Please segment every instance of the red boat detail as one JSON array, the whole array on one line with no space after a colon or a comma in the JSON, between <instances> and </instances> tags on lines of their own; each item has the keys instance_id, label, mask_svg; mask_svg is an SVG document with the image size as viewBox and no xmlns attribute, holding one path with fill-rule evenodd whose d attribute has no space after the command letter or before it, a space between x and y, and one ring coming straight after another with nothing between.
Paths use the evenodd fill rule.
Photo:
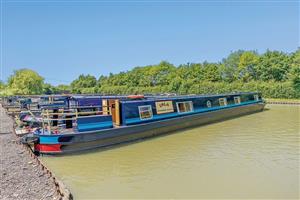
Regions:
<instances>
[{"instance_id":1,"label":"red boat detail","mask_svg":"<svg viewBox=\"0 0 300 200\"><path fill-rule=\"evenodd\" d=\"M61 148L60 150L61 144L35 144L34 147L36 151L43 152L61 152Z\"/></svg>"}]
</instances>

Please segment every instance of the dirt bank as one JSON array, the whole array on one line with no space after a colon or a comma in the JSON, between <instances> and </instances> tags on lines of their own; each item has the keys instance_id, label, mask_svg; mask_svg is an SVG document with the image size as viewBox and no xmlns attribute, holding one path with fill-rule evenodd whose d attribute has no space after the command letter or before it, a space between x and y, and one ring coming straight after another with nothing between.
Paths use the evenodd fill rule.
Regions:
<instances>
[{"instance_id":1,"label":"dirt bank","mask_svg":"<svg viewBox=\"0 0 300 200\"><path fill-rule=\"evenodd\" d=\"M55 184L53 180L45 171L41 169L41 166L37 163L36 159L33 159L28 152L22 145L18 143L18 139L13 133L13 121L6 115L4 109L0 106L0 156L1 154L0 163L0 169L1 179L0 190L0 199L52 199L61 199L57 191Z\"/></svg>"}]
</instances>

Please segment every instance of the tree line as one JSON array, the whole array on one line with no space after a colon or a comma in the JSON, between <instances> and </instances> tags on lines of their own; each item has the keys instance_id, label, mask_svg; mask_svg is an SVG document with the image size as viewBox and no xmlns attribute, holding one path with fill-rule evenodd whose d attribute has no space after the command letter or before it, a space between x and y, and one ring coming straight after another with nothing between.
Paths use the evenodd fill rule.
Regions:
<instances>
[{"instance_id":1,"label":"tree line","mask_svg":"<svg viewBox=\"0 0 300 200\"><path fill-rule=\"evenodd\" d=\"M92 94L96 93L109 95L118 94L146 94L161 93L194 94L223 93L239 91L257 91L262 92L264 97L279 98L300 98L300 48L294 52L290 53L286 53L281 51L272 51L268 50L264 53L260 54L255 51L249 51L239 50L231 53L220 62L187 63L176 66L166 61L163 61L156 65L140 66L136 67L131 70L114 74L110 73L107 77L102 75L97 79L94 75L86 75L82 74L69 85L63 85L53 86L44 82L44 78L37 73L29 69L23 69L15 71L13 75L11 75L6 83L0 82L1 95L32 94L58 94L63 93Z\"/></svg>"}]
</instances>

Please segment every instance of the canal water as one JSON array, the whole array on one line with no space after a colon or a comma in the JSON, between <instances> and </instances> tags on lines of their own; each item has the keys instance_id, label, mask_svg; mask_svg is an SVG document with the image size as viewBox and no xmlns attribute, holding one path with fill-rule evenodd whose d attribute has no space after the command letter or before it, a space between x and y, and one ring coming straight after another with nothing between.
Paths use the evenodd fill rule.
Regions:
<instances>
[{"instance_id":1,"label":"canal water","mask_svg":"<svg viewBox=\"0 0 300 200\"><path fill-rule=\"evenodd\" d=\"M59 177L63 180L77 199L114 198L235 198L299 198L299 128L300 124L299 117L299 106L269 105L266 111L222 122L182 131L177 133L133 143L106 150L99 150L78 155L58 157L42 157L47 166Z\"/></svg>"}]
</instances>

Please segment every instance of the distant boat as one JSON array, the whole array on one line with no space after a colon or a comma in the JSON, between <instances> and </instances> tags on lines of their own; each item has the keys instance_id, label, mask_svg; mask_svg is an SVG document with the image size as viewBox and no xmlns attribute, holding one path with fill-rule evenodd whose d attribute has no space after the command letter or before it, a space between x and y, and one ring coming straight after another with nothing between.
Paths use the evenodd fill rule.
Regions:
<instances>
[{"instance_id":1,"label":"distant boat","mask_svg":"<svg viewBox=\"0 0 300 200\"><path fill-rule=\"evenodd\" d=\"M42 127L23 137L23 143L34 142L34 150L36 153L51 154L57 154L68 153L108 146L150 137L182 129L224 120L256 112L263 111L265 104L262 99L260 93L250 92L252 93L238 93L218 95L163 96L110 96L76 97L69 99L69 109L52 111L47 110L42 112ZM97 105L90 105L88 99L92 99ZM79 106L78 102L82 102Z\"/></svg>"}]
</instances>

